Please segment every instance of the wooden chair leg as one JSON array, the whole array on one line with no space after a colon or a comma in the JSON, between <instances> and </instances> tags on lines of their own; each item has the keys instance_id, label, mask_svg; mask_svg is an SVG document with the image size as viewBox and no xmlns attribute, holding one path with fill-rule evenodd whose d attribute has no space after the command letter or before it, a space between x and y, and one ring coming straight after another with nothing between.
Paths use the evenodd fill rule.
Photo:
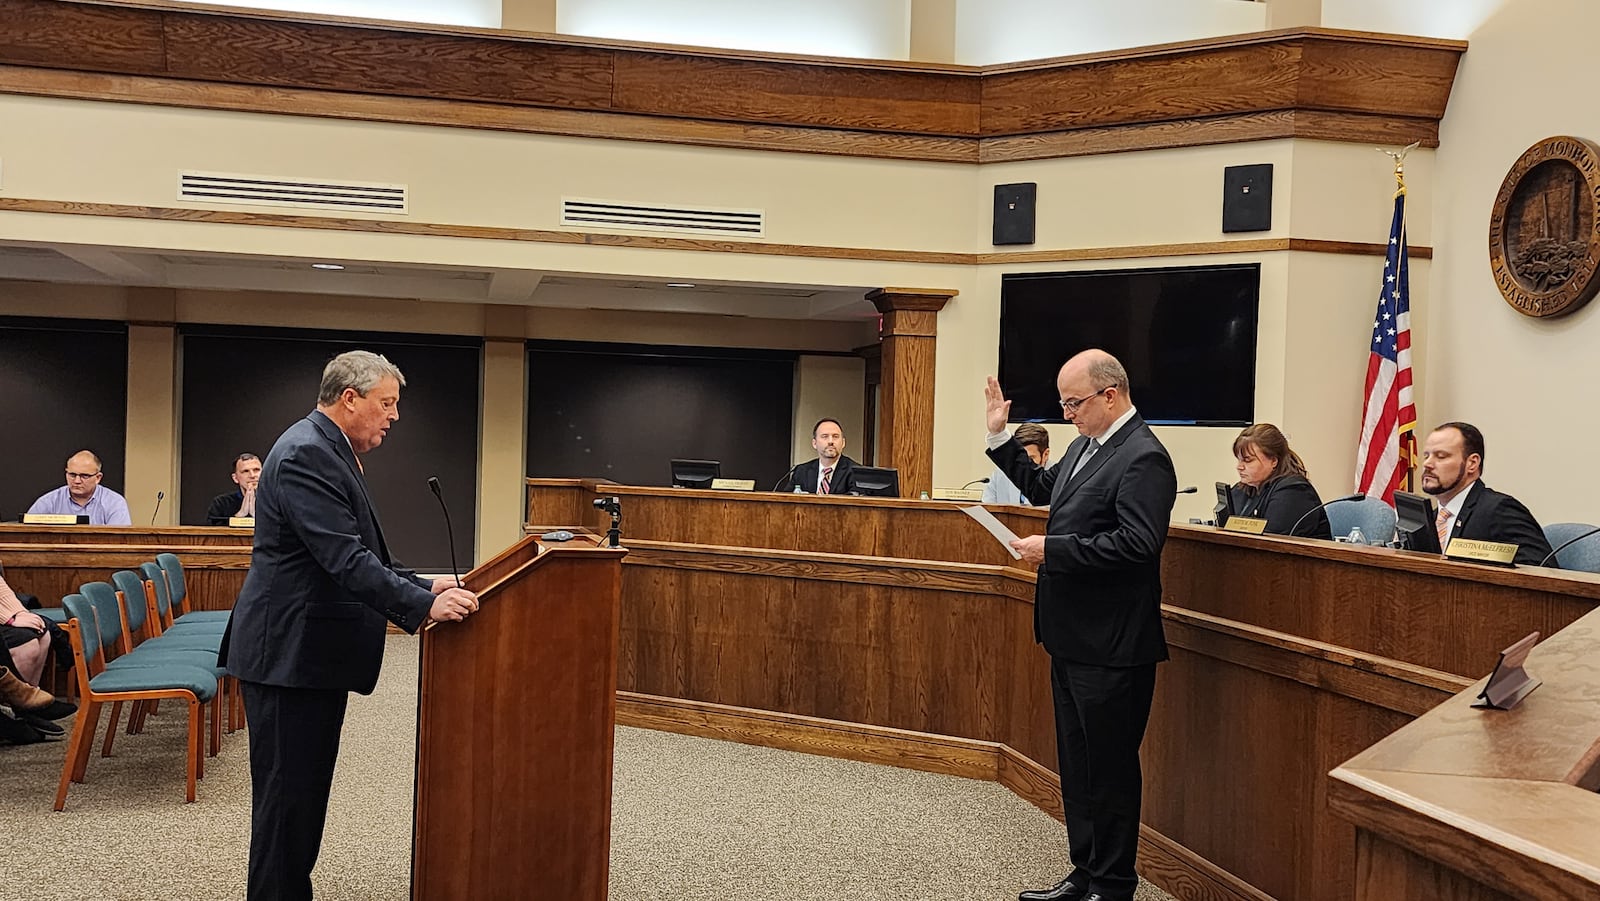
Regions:
<instances>
[{"instance_id":1,"label":"wooden chair leg","mask_svg":"<svg viewBox=\"0 0 1600 901\"><path fill-rule=\"evenodd\" d=\"M201 723L200 718L203 714L203 706L196 700L189 704L189 716L187 750L186 795L186 803L193 803L197 797L196 785L202 764L201 735Z\"/></svg>"},{"instance_id":2,"label":"wooden chair leg","mask_svg":"<svg viewBox=\"0 0 1600 901\"><path fill-rule=\"evenodd\" d=\"M221 730L223 709L222 704L223 698L219 684L218 694L213 697L211 704L210 727L210 743L209 756L217 756L221 740Z\"/></svg>"},{"instance_id":3,"label":"wooden chair leg","mask_svg":"<svg viewBox=\"0 0 1600 901\"><path fill-rule=\"evenodd\" d=\"M75 746L75 755L73 759L72 781L80 783L84 781L86 770L98 723L102 703L91 703L85 699L80 711L87 709L88 715L80 725L85 730L84 740Z\"/></svg>"},{"instance_id":4,"label":"wooden chair leg","mask_svg":"<svg viewBox=\"0 0 1600 901\"><path fill-rule=\"evenodd\" d=\"M116 701L112 703L110 718L101 749L101 757L106 758L111 756L115 736L118 728L123 701ZM134 713L130 709L129 728L131 733Z\"/></svg>"},{"instance_id":5,"label":"wooden chair leg","mask_svg":"<svg viewBox=\"0 0 1600 901\"><path fill-rule=\"evenodd\" d=\"M132 735L138 734L141 731L140 724L145 702L141 701L130 701L129 717L126 728L127 734Z\"/></svg>"},{"instance_id":6,"label":"wooden chair leg","mask_svg":"<svg viewBox=\"0 0 1600 901\"><path fill-rule=\"evenodd\" d=\"M93 727L90 723L91 718L90 705L86 702L80 706L76 715L72 734L68 744L61 777L54 803L54 811L63 811L71 782L77 781L74 774L79 747L93 744Z\"/></svg>"}]
</instances>

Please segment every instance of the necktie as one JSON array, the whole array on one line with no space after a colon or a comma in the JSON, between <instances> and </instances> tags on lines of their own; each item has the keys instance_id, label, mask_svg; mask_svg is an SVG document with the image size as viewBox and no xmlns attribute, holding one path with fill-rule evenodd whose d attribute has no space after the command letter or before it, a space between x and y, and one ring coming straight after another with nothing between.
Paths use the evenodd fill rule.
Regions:
<instances>
[{"instance_id":1,"label":"necktie","mask_svg":"<svg viewBox=\"0 0 1600 901\"><path fill-rule=\"evenodd\" d=\"M1437 514L1436 527L1441 553L1447 546L1451 529L1449 522L1453 514L1448 508L1441 508Z\"/></svg>"},{"instance_id":2,"label":"necktie","mask_svg":"<svg viewBox=\"0 0 1600 901\"><path fill-rule=\"evenodd\" d=\"M1084 467L1092 456L1096 453L1100 446L1099 442L1095 439L1090 439L1075 465L1069 478L1077 475Z\"/></svg>"},{"instance_id":3,"label":"necktie","mask_svg":"<svg viewBox=\"0 0 1600 901\"><path fill-rule=\"evenodd\" d=\"M831 466L823 469L821 475L820 494L830 494L830 484L831 474L835 468Z\"/></svg>"}]
</instances>

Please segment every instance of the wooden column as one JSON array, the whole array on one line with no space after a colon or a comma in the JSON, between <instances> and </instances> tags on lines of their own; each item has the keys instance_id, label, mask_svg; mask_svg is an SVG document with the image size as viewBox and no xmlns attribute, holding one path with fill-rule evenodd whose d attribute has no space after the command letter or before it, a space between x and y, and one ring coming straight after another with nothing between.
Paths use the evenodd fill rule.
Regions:
<instances>
[{"instance_id":1,"label":"wooden column","mask_svg":"<svg viewBox=\"0 0 1600 901\"><path fill-rule=\"evenodd\" d=\"M932 488L932 457L937 314L957 291L945 289L920 289L885 287L871 291L865 296L881 312L882 383L879 410L877 461L898 470L902 496L913 497Z\"/></svg>"}]
</instances>

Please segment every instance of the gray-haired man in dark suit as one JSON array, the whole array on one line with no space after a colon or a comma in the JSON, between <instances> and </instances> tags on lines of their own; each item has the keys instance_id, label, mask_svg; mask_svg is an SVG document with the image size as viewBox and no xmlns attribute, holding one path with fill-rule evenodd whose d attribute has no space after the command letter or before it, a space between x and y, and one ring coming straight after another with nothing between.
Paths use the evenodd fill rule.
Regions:
<instances>
[{"instance_id":1,"label":"gray-haired man in dark suit","mask_svg":"<svg viewBox=\"0 0 1600 901\"><path fill-rule=\"evenodd\" d=\"M253 808L247 896L251 901L311 898L311 875L319 850L349 691L370 694L376 685L389 621L413 633L427 621L459 621L477 609L476 596L447 579L425 581L392 560L364 481L360 456L377 447L396 420L403 374L382 355L353 350L332 359L323 372L317 408L282 434L265 461L256 500L253 559L222 644L220 661L240 682L248 718Z\"/></svg>"}]
</instances>

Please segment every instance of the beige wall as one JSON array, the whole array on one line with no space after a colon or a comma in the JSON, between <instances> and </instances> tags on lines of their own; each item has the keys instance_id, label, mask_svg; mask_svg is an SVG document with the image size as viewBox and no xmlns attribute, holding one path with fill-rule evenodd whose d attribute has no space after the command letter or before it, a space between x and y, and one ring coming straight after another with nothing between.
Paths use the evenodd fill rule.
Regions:
<instances>
[{"instance_id":1,"label":"beige wall","mask_svg":"<svg viewBox=\"0 0 1600 901\"><path fill-rule=\"evenodd\" d=\"M863 428L865 361L857 357L804 355L800 357L797 369L796 396L794 408L792 464L814 459L816 454L811 445L811 431L815 423L823 417L832 417L839 421L846 440L845 453L858 462L864 462L865 444Z\"/></svg>"},{"instance_id":2,"label":"beige wall","mask_svg":"<svg viewBox=\"0 0 1600 901\"><path fill-rule=\"evenodd\" d=\"M1275 165L1274 228L1257 236L1383 242L1394 183L1388 161L1365 145L1277 141L982 166L900 162L209 112L2 96L0 118L17 127L0 133L7 196L172 206L178 169L322 176L405 183L413 190L410 221L554 229L563 195L765 209L769 241L827 246L972 252L988 249L993 184L1030 180L1039 184L1038 251L1220 241L1221 176L1224 166L1266 162ZM981 266L555 244L0 212L0 241L48 241L462 267L481 267L648 278L825 286L916 285L960 292L939 317L933 456L935 484L949 487L983 475L980 385L996 364L1000 278L1008 272L1257 261L1263 266L1261 332L1257 355L1257 418L1286 426L1326 496L1349 490L1367 332L1381 268L1378 258L1299 253L1139 258L1106 262ZM872 341L871 324L534 308L525 315L528 337L768 347L841 352ZM175 303L177 320L369 328L371 299L179 291ZM1231 429L1162 429L1185 484L1205 485L1231 475ZM386 328L482 335L482 304L382 301ZM1434 243L1434 154L1421 150L1410 161L1412 243ZM44 316L116 305L96 288L67 306L25 299L11 301ZM1413 270L1417 308L1428 315L1428 264L1417 260ZM1449 359L1425 332L1419 336L1419 360ZM1210 505L1200 495L1180 501L1179 517L1201 515ZM118 134L119 154L97 153L97 135ZM1476 224L1456 239L1480 252ZM1425 378L1423 397L1439 393Z\"/></svg>"},{"instance_id":3,"label":"beige wall","mask_svg":"<svg viewBox=\"0 0 1600 901\"><path fill-rule=\"evenodd\" d=\"M1508 169L1527 147L1548 136L1566 134L1600 142L1600 115L1579 89L1591 82L1592 35L1600 28L1600 8L1588 0L1507 0L1472 32L1443 126L1437 158L1433 303L1421 323L1429 348L1419 415L1426 424L1461 418L1479 426L1486 435L1486 482L1520 497L1542 522L1575 521L1600 522L1600 485L1580 461L1600 442L1600 425L1591 413L1593 387L1600 379L1600 303L1559 319L1540 322L1520 315L1502 300L1491 278L1487 256L1487 230L1494 196Z\"/></svg>"}]
</instances>

